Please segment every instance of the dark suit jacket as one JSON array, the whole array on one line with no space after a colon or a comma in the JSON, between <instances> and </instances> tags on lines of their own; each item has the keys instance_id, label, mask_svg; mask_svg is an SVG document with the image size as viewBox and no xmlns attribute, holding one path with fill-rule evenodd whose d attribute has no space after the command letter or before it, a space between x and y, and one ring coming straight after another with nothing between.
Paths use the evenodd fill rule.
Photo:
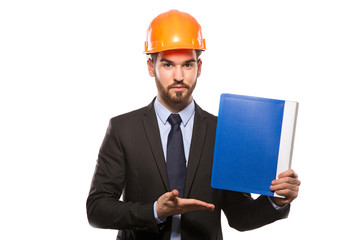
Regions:
<instances>
[{"instance_id":1,"label":"dark suit jacket","mask_svg":"<svg viewBox=\"0 0 360 240\"><path fill-rule=\"evenodd\" d=\"M87 202L87 211L89 223L95 227L115 229L119 229L118 239L169 239L171 227L171 217L162 225L157 225L154 218L153 207L154 202L164 193L170 191L166 165L162 148L155 111L152 103L146 107L111 119L100 151ZM221 209L225 213L230 226L241 231L257 228L287 216L289 211L289 206L281 211L276 211L267 198L262 196L254 201L249 194L213 189L210 187L217 118L201 109L198 105L195 105L195 113L193 133L188 162L184 194L184 198L193 198L215 204L215 212L199 211L183 214L181 220L181 234L183 240L196 239L212 239L217 240L222 239L221 222ZM123 193L123 202L119 200Z\"/></svg>"}]
</instances>

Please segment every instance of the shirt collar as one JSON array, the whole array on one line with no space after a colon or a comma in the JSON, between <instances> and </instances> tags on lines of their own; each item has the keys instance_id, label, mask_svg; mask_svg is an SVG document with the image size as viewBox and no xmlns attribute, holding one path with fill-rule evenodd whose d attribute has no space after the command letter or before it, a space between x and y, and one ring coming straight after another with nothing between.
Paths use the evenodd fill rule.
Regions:
<instances>
[{"instance_id":1,"label":"shirt collar","mask_svg":"<svg viewBox=\"0 0 360 240\"><path fill-rule=\"evenodd\" d=\"M173 113L166 108L166 107L161 104L157 97L156 98L154 104L155 112L160 119L163 124L165 125L167 121L168 117ZM180 116L182 120L182 123L186 126L195 111L195 107L194 100L192 100L190 104L184 109L180 112L178 113Z\"/></svg>"}]
</instances>

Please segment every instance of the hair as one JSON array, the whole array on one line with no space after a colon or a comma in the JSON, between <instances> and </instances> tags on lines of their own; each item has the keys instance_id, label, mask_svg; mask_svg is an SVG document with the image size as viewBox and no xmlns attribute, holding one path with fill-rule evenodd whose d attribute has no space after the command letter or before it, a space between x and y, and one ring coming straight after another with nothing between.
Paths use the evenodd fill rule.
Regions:
<instances>
[{"instance_id":1,"label":"hair","mask_svg":"<svg viewBox=\"0 0 360 240\"><path fill-rule=\"evenodd\" d=\"M149 53L147 54L148 56L152 61L155 66L155 64L157 59L158 53L158 52L154 53ZM198 60L203 51L204 50L195 50L196 56L196 61Z\"/></svg>"}]
</instances>

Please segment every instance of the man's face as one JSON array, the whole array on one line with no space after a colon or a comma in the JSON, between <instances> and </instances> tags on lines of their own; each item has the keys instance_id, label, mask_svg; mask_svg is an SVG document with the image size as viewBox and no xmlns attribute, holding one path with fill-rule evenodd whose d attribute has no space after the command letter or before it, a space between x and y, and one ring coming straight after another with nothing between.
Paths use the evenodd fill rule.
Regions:
<instances>
[{"instance_id":1,"label":"man's face","mask_svg":"<svg viewBox=\"0 0 360 240\"><path fill-rule=\"evenodd\" d=\"M192 101L192 93L196 85L197 78L200 76L202 63L201 59L197 60L195 50L183 49L179 50L172 50L159 52L154 65L151 59L148 60L148 68L150 76L155 77L156 85L157 85L159 101L166 106L169 106L173 108L182 108L187 106Z\"/></svg>"}]
</instances>

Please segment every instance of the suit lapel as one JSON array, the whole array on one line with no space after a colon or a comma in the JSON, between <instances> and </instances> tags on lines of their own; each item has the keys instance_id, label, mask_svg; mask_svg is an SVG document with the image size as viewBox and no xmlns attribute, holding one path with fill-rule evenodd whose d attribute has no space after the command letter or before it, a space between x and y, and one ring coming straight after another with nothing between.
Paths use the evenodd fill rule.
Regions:
<instances>
[{"instance_id":1,"label":"suit lapel","mask_svg":"<svg viewBox=\"0 0 360 240\"><path fill-rule=\"evenodd\" d=\"M188 163L186 175L184 194L184 198L188 197L192 184L197 171L200 160L205 138L206 137L207 127L206 117L205 117L201 108L195 103L195 114L193 132L191 143Z\"/></svg>"},{"instance_id":2,"label":"suit lapel","mask_svg":"<svg viewBox=\"0 0 360 240\"><path fill-rule=\"evenodd\" d=\"M197 171L203 149L204 141L206 137L207 129L207 125L206 118L204 114L202 109L195 103L195 111L193 133L191 143L186 175L184 194L184 198L188 197L193 181ZM147 138L154 158L162 179L167 191L171 191L170 190L169 182L167 172L167 168L162 148L160 134L159 135L158 125L155 112L153 105L154 101L146 108L143 118L143 123Z\"/></svg>"},{"instance_id":3,"label":"suit lapel","mask_svg":"<svg viewBox=\"0 0 360 240\"><path fill-rule=\"evenodd\" d=\"M168 181L167 169L165 160L162 148L160 134L159 135L158 125L155 112L153 105L154 101L146 108L143 118L143 123L148 141L151 148L152 153L159 171L165 187L166 187L167 191L170 191L169 180Z\"/></svg>"}]
</instances>

